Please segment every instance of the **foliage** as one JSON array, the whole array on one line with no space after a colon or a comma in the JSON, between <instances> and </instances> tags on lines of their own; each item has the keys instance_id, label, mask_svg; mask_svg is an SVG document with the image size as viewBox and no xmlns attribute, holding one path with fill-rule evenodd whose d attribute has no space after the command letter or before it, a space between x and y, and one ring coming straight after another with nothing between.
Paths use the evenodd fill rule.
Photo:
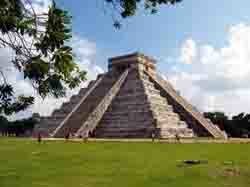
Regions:
<instances>
[{"instance_id":1,"label":"foliage","mask_svg":"<svg viewBox=\"0 0 250 187\"><path fill-rule=\"evenodd\" d=\"M13 93L13 89L11 85L7 84L3 84L1 85L0 86L0 113L3 113L7 115L11 115L12 113L21 111L26 109L29 105L33 103L34 98L32 97L26 97L22 95L16 98L14 98Z\"/></svg>"},{"instance_id":2,"label":"foliage","mask_svg":"<svg viewBox=\"0 0 250 187\"><path fill-rule=\"evenodd\" d=\"M74 61L72 50L66 43L71 37L71 18L67 12L57 7L54 1L47 11L49 12L35 12L30 1L14 0L1 0L0 5L0 47L8 47L15 51L15 55L13 57L12 62L17 69L21 72L23 72L24 78L29 80L33 86L42 97L46 97L48 95L59 97L64 96L66 88L73 88L78 86L85 78L86 72L80 70ZM33 98L29 96L20 96L16 98L14 96L14 92L12 87L5 78L4 73L4 66L0 69L3 81L0 86L0 113L3 113L7 115L23 110L33 103Z\"/></svg>"},{"instance_id":3,"label":"foliage","mask_svg":"<svg viewBox=\"0 0 250 187\"><path fill-rule=\"evenodd\" d=\"M250 138L250 114L241 113L232 117L232 119L231 119L222 112L207 112L203 114L205 117L210 119L213 123L219 126L219 128L225 130L227 133L228 134L233 137L244 137L249 136Z\"/></svg>"},{"instance_id":4,"label":"foliage","mask_svg":"<svg viewBox=\"0 0 250 187\"><path fill-rule=\"evenodd\" d=\"M118 13L121 18L127 18L135 15L141 5L143 8L153 14L157 13L157 11L160 5L174 5L181 2L183 0L104 0L109 4L110 4L115 11L114 12ZM114 26L119 29L121 27L121 23L116 18L114 21Z\"/></svg>"},{"instance_id":5,"label":"foliage","mask_svg":"<svg viewBox=\"0 0 250 187\"><path fill-rule=\"evenodd\" d=\"M6 135L23 136L29 131L33 130L35 123L36 125L36 120L33 118L32 117L30 118L20 120L12 121L8 121L8 119L2 116L0 116L0 134Z\"/></svg>"}]
</instances>

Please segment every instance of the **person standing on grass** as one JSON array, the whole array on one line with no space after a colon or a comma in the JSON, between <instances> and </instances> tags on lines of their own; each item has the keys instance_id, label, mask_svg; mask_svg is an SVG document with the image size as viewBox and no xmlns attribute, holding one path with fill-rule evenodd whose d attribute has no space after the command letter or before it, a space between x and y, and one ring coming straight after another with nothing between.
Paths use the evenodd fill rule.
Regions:
<instances>
[{"instance_id":1,"label":"person standing on grass","mask_svg":"<svg viewBox=\"0 0 250 187\"><path fill-rule=\"evenodd\" d=\"M70 133L69 132L65 134L65 140L68 141L70 137Z\"/></svg>"},{"instance_id":2,"label":"person standing on grass","mask_svg":"<svg viewBox=\"0 0 250 187\"><path fill-rule=\"evenodd\" d=\"M177 142L180 143L180 137L178 133L176 133L175 136Z\"/></svg>"},{"instance_id":3,"label":"person standing on grass","mask_svg":"<svg viewBox=\"0 0 250 187\"><path fill-rule=\"evenodd\" d=\"M151 134L152 142L156 141L155 140L155 130L153 130Z\"/></svg>"},{"instance_id":4,"label":"person standing on grass","mask_svg":"<svg viewBox=\"0 0 250 187\"><path fill-rule=\"evenodd\" d=\"M42 137L41 132L38 132L37 140L39 144L41 143L42 139Z\"/></svg>"}]
</instances>

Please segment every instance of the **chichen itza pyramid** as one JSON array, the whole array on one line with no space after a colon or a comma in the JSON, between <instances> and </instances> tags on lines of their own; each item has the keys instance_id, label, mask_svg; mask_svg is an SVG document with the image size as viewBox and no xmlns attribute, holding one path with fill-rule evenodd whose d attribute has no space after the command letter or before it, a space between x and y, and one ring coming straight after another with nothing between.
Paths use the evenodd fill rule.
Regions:
<instances>
[{"instance_id":1,"label":"chichen itza pyramid","mask_svg":"<svg viewBox=\"0 0 250 187\"><path fill-rule=\"evenodd\" d=\"M41 133L45 136L50 137L64 137L69 133L76 137L116 138L150 138L153 134L160 138L171 138L177 135L180 137L203 137L226 138L226 134L215 125L208 120L181 96L176 91L170 83L159 76L156 72L156 60L139 53L134 53L109 59L108 72L103 74L98 75L97 79L89 83L88 87L81 89L78 94L71 97L69 101L63 104L60 109L56 109L50 117L42 117L39 123L35 126L34 134Z\"/></svg>"}]
</instances>

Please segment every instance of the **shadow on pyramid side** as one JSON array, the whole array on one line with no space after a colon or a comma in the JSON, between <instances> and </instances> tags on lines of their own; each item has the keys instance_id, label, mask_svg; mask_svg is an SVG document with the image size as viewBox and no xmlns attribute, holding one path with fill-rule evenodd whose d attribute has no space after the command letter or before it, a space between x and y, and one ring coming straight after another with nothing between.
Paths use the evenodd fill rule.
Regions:
<instances>
[{"instance_id":1,"label":"shadow on pyramid side","mask_svg":"<svg viewBox=\"0 0 250 187\"><path fill-rule=\"evenodd\" d=\"M43 117L35 127L33 135L36 136L39 132L44 136L57 138L64 137L68 134L78 137L113 138L149 138L153 135L159 138L172 138L177 136L186 138L199 137L227 138L226 134L210 121L204 118L202 114L177 93L170 83L157 75L155 66L156 61L142 54L136 53L128 55L122 56L109 59L108 72L104 74L99 75L95 81L91 81L87 88L82 88L78 94L71 97L70 101L63 104L60 109L55 110L50 117Z\"/></svg>"}]
</instances>

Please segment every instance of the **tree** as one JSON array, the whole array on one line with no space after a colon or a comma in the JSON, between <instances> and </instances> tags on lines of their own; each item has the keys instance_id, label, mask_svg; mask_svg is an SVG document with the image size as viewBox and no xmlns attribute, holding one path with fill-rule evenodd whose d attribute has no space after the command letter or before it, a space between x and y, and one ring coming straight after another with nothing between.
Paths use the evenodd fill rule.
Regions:
<instances>
[{"instance_id":1,"label":"tree","mask_svg":"<svg viewBox=\"0 0 250 187\"><path fill-rule=\"evenodd\" d=\"M239 130L236 132L238 136L241 136L250 135L250 114L241 113L232 117L232 123L235 125L233 126Z\"/></svg>"},{"instance_id":2,"label":"tree","mask_svg":"<svg viewBox=\"0 0 250 187\"><path fill-rule=\"evenodd\" d=\"M174 5L181 2L183 0L104 0L109 4L110 4L114 11L113 12L118 14L122 19L127 18L135 15L140 6L141 6L146 10L153 14L157 13L158 7L161 5ZM119 29L121 26L121 24L119 20L115 15L114 18L114 26Z\"/></svg>"},{"instance_id":3,"label":"tree","mask_svg":"<svg viewBox=\"0 0 250 187\"><path fill-rule=\"evenodd\" d=\"M70 22L71 18L66 11L59 9L53 1L47 12L36 13L29 0L24 1L18 0L0 0L0 47L10 47L15 53L12 60L13 65L21 72L23 73L24 79L29 79L32 85L43 98L49 95L60 97L64 95L67 88L74 88L79 85L81 81L85 80L85 76L86 72L80 70L74 61L71 47L65 43L71 38L71 33ZM34 102L34 98L27 96L22 96L14 97L13 87L6 80L3 69L0 69L2 80L0 87L0 112L8 115L25 109Z\"/></svg>"},{"instance_id":4,"label":"tree","mask_svg":"<svg viewBox=\"0 0 250 187\"><path fill-rule=\"evenodd\" d=\"M204 113L204 115L205 117L210 119L214 124L219 126L219 128L224 130L228 133L227 134L233 137L241 137L250 136L250 114L241 113L232 117L232 119L231 119L222 112L208 112Z\"/></svg>"},{"instance_id":5,"label":"tree","mask_svg":"<svg viewBox=\"0 0 250 187\"><path fill-rule=\"evenodd\" d=\"M1 135L7 136L11 135L18 136L24 136L31 132L33 130L34 126L35 125L37 121L32 117L25 119L13 121L8 121L8 119L2 116L0 116L0 135L3 134Z\"/></svg>"},{"instance_id":6,"label":"tree","mask_svg":"<svg viewBox=\"0 0 250 187\"><path fill-rule=\"evenodd\" d=\"M228 122L228 116L227 116L222 112L206 112L205 111L204 116L209 119L215 124L219 126L219 128L224 130L227 122Z\"/></svg>"},{"instance_id":7,"label":"tree","mask_svg":"<svg viewBox=\"0 0 250 187\"><path fill-rule=\"evenodd\" d=\"M28 79L36 91L44 98L49 95L56 97L64 96L67 88L71 89L77 87L81 82L85 80L86 75L86 71L81 71L74 61L72 49L67 43L71 37L71 18L67 11L60 9L53 0L47 12L36 12L34 9L30 0L0 0L0 47L10 47L14 52L12 63L19 71L23 73L24 79ZM2 82L0 82L0 114L4 114L9 115L19 111L24 110L34 102L34 97L21 95L15 98L14 89L5 78L3 67L0 70L0 74L2 78ZM140 5L144 5L144 8L152 13L156 13L158 6L163 4L168 5L174 5L182 0L103 0L113 8L113 12L117 12L121 18L126 18L134 15ZM120 22L115 19L114 26L120 29Z\"/></svg>"}]
</instances>

